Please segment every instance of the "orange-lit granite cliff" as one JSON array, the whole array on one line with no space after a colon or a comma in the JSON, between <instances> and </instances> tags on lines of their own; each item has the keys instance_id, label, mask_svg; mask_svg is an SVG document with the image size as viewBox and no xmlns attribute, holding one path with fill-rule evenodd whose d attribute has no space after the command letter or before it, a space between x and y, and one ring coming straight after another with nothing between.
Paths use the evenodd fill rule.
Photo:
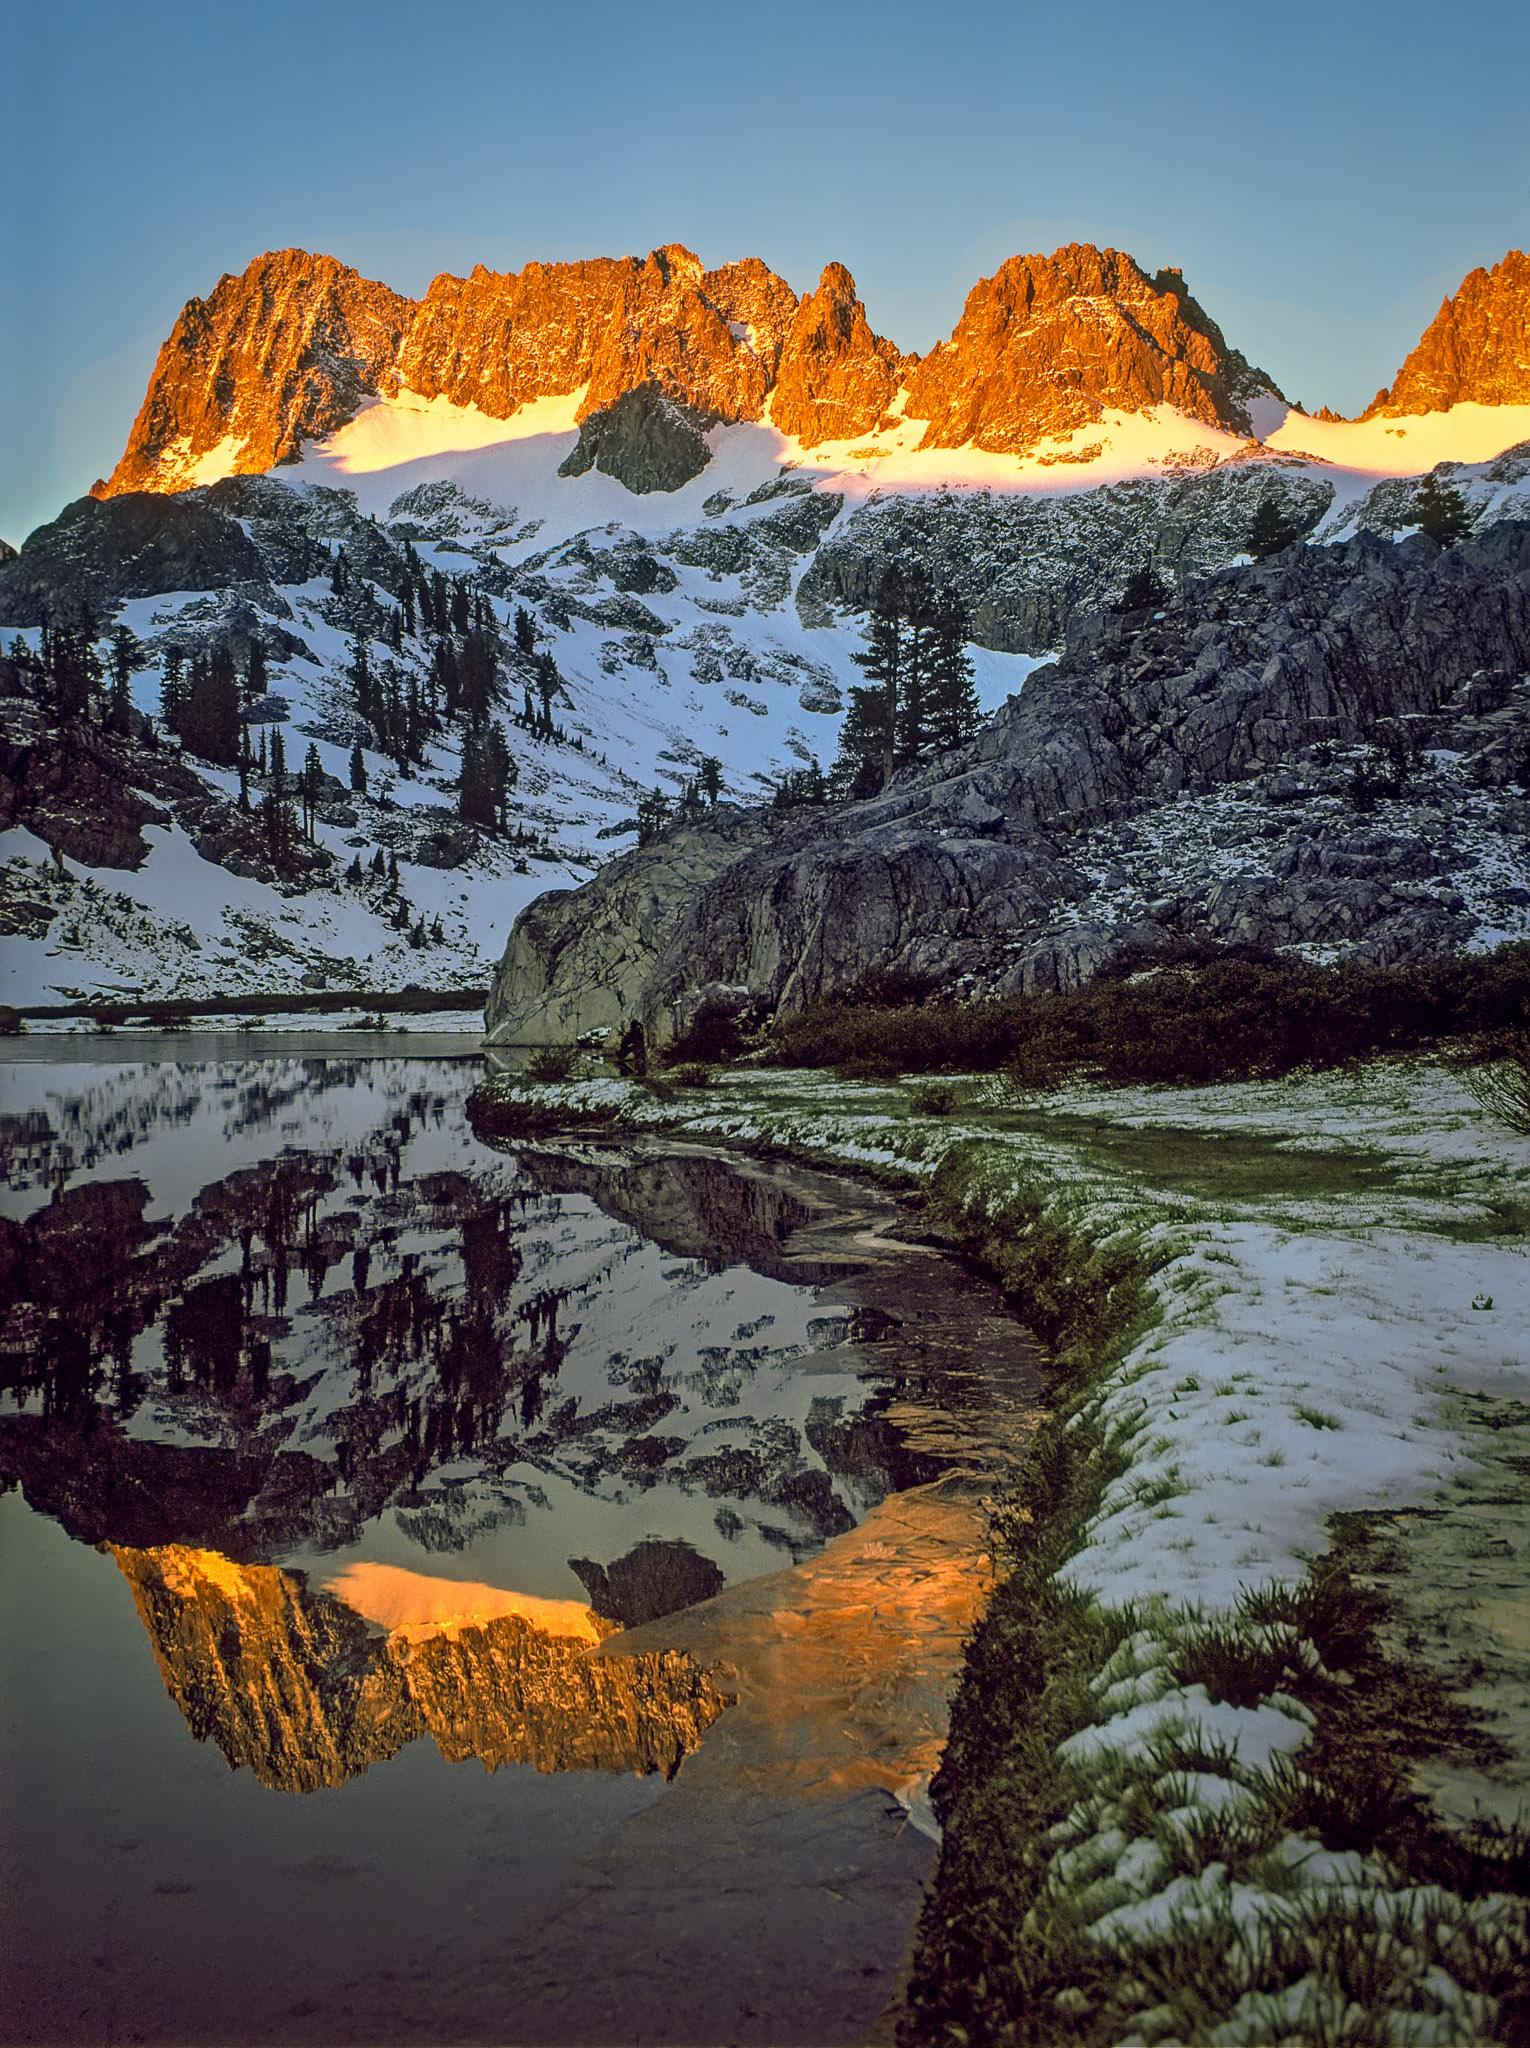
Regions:
<instances>
[{"instance_id":1,"label":"orange-lit granite cliff","mask_svg":"<svg viewBox=\"0 0 1530 2048\"><path fill-rule=\"evenodd\" d=\"M797 309L782 357L772 410L773 423L810 447L827 440L846 439L873 431L896 395L903 373L917 358L903 358L892 344L872 332L849 272L837 262L824 268L817 291L804 297Z\"/></svg>"},{"instance_id":2,"label":"orange-lit granite cliff","mask_svg":"<svg viewBox=\"0 0 1530 2048\"><path fill-rule=\"evenodd\" d=\"M167 1688L198 1739L213 1739L233 1767L248 1766L268 1787L297 1793L340 1784L428 1733L451 1762L477 1756L488 1767L529 1760L542 1770L591 1769L672 1773L729 1701L687 1654L669 1649L595 1660L588 1652L611 1627L591 1617L580 1633L553 1632L514 1612L490 1614L485 1620L377 1631L346 1600L309 1588L302 1573L233 1563L220 1554L176 1545L147 1550L111 1547L150 1637Z\"/></svg>"},{"instance_id":3,"label":"orange-lit granite cliff","mask_svg":"<svg viewBox=\"0 0 1530 2048\"><path fill-rule=\"evenodd\" d=\"M1490 271L1478 267L1465 278L1455 296L1442 301L1440 310L1404 363L1391 389L1380 390L1361 418L1402 416L1449 410L1455 404L1514 405L1530 403L1530 254L1511 250Z\"/></svg>"},{"instance_id":4,"label":"orange-lit granite cliff","mask_svg":"<svg viewBox=\"0 0 1530 2048\"><path fill-rule=\"evenodd\" d=\"M947 448L971 443L994 452L1021 452L1046 435L1062 434L1098 420L1106 407L1134 413L1164 402L1210 424L1247 432L1246 399L1274 389L1271 380L1226 345L1221 333L1171 270L1150 279L1127 254L1074 243L1047 258L1017 255L972 289L952 338L925 357L912 376L906 410L911 417L930 421L921 446Z\"/></svg>"},{"instance_id":5,"label":"orange-lit granite cliff","mask_svg":"<svg viewBox=\"0 0 1530 2048\"><path fill-rule=\"evenodd\" d=\"M410 301L332 260L291 249L264 256L186 307L161 353L126 451L102 493L181 489L201 475L262 472L347 422L367 398L407 389L506 419L530 401L582 391L581 422L639 391L683 406L697 423L754 421L766 417L807 446L872 432L908 383L910 415L929 421L924 445L1022 450L1044 436L1094 421L1106 406L1132 411L1166 402L1210 423L1246 430L1245 397L1270 385L1227 345L1174 272L1149 279L1128 256L1076 244L1049 257L1016 257L974 288L954 335L921 363L872 331L849 271L833 263L804 299L756 257L708 270L692 252L672 244L646 256L527 266L518 273L436 277L421 302Z\"/></svg>"},{"instance_id":6,"label":"orange-lit granite cliff","mask_svg":"<svg viewBox=\"0 0 1530 2048\"><path fill-rule=\"evenodd\" d=\"M330 259L291 249L259 258L239 277L224 277L207 301L190 301L160 353L143 407L104 494L183 488L209 453L225 448L224 470L254 474L295 456L303 439L326 436L352 417L364 400L400 387L506 419L528 402L588 388L578 410L581 420L646 385L710 420L733 422L762 418L786 357L791 388L827 404L826 423L813 437L872 424L896 385L897 351L869 331L847 272L834 265L804 323L792 288L754 257L707 272L693 253L672 244L646 257L528 265L521 273L437 277L421 302L409 301ZM841 307L853 314L826 347L822 331ZM812 407L798 404L805 429L813 435Z\"/></svg>"},{"instance_id":7,"label":"orange-lit granite cliff","mask_svg":"<svg viewBox=\"0 0 1530 2048\"><path fill-rule=\"evenodd\" d=\"M326 437L352 416L364 399L392 385L398 349L414 310L414 303L330 258L290 249L259 256L240 277L223 276L209 298L189 301L159 354L142 407L104 494L141 490L176 490L194 480L196 463L231 439L240 443L217 472L259 473L295 456L303 439Z\"/></svg>"}]
</instances>

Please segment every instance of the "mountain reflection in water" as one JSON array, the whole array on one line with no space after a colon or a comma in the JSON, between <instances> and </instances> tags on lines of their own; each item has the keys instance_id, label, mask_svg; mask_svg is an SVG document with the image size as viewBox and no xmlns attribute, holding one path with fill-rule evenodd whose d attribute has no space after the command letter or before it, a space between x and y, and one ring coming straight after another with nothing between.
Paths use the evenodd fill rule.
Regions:
<instances>
[{"instance_id":1,"label":"mountain reflection in water","mask_svg":"<svg viewBox=\"0 0 1530 2048\"><path fill-rule=\"evenodd\" d=\"M30 1112L9 1157L11 1214L0 1218L0 1264L9 1304L0 1333L0 1468L82 1540L149 1548L181 1543L260 1563L353 1548L380 1519L425 1553L459 1554L490 1532L554 1523L576 1496L602 1505L588 1532L537 1556L543 1594L576 1595L570 1555L609 1560L655 1532L735 1553L719 1567L731 1579L810 1552L911 1475L896 1434L868 1418L848 1448L843 1434L866 1405L845 1311L814 1306L811 1270L789 1282L749 1268L733 1236L770 1267L800 1205L736 1178L717 1160L646 1161L625 1191L629 1222L580 1187L599 1173L493 1156L464 1135L458 1100L405 1063L311 1061L208 1068L193 1091L184 1070L130 1069L59 1099L62 1070L47 1071L48 1110ZM186 1186L191 1161L217 1161L217 1177ZM632 1196L666 1227L640 1235Z\"/></svg>"},{"instance_id":2,"label":"mountain reflection in water","mask_svg":"<svg viewBox=\"0 0 1530 2048\"><path fill-rule=\"evenodd\" d=\"M311 1591L299 1573L231 1562L219 1553L170 1546L155 1550L113 1549L149 1635L167 1688L197 1738L213 1740L234 1768L244 1765L272 1789L303 1793L340 1784L428 1733L450 1762L476 1756L489 1768L526 1761L545 1771L593 1768L671 1775L728 1701L686 1653L663 1651L596 1662L584 1652L613 1629L576 1603L529 1602L476 1585L454 1600L449 1581L400 1586L402 1571L379 1583L363 1565L339 1577L335 1591ZM365 1624L376 1608L417 1617L376 1635ZM440 1621L419 1618L432 1606L451 1615Z\"/></svg>"},{"instance_id":3,"label":"mountain reflection in water","mask_svg":"<svg viewBox=\"0 0 1530 2048\"><path fill-rule=\"evenodd\" d=\"M930 1865L928 1785L964 1643L988 1596L983 1500L1022 1441L1035 1385L1029 1346L994 1291L900 1234L892 1200L816 1174L655 1144L500 1154L473 1139L463 1111L472 1068L410 1057L196 1058L12 1064L0 1130L0 1604L7 1644L0 1785L0 2003L23 2040L623 2042L641 2039L854 2041L879 2012Z\"/></svg>"},{"instance_id":4,"label":"mountain reflection in water","mask_svg":"<svg viewBox=\"0 0 1530 2048\"><path fill-rule=\"evenodd\" d=\"M497 1155L464 1137L465 1075L412 1062L305 1060L35 1072L41 1102L5 1122L0 1257L8 1301L0 1331L0 1474L79 1539L109 1548L128 1582L166 1684L192 1730L270 1786L299 1791L339 1784L427 1732L448 1757L672 1773L726 1701L687 1654L586 1657L590 1645L806 1556L853 1527L891 1491L938 1469L883 1418L851 1311L814 1293L852 1264L790 1249L815 1212L782 1178L698 1153Z\"/></svg>"}]
</instances>

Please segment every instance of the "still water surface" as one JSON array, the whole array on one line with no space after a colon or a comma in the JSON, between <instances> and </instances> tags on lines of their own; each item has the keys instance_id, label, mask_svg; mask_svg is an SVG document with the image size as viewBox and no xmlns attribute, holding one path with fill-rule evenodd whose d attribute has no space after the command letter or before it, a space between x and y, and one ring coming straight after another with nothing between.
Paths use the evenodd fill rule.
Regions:
<instances>
[{"instance_id":1,"label":"still water surface","mask_svg":"<svg viewBox=\"0 0 1530 2048\"><path fill-rule=\"evenodd\" d=\"M826 1178L661 1146L497 1152L476 1141L463 1113L475 1066L389 1050L248 1054L179 1046L174 1057L39 1059L0 1069L0 1584L5 2038L20 2040L854 2040L882 2006L932 1849L917 1821L960 1635L982 1603L976 1477L1030 1396L1024 1340L945 1263L896 1242L890 1205Z\"/></svg>"}]
</instances>

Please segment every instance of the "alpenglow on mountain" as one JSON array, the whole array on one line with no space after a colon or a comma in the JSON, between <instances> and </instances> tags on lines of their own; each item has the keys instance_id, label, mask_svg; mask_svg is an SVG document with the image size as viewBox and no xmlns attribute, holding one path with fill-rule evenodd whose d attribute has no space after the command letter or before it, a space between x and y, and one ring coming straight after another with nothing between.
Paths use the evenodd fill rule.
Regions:
<instances>
[{"instance_id":1,"label":"alpenglow on mountain","mask_svg":"<svg viewBox=\"0 0 1530 2048\"><path fill-rule=\"evenodd\" d=\"M491 1004L499 1029L557 1034L639 1013L670 1029L705 984L784 1004L891 972L962 989L1071 984L1130 944L1260 943L1322 957L1394 959L1530 933L1518 815L1525 636L1517 534L1530 492L1530 261L1518 251L1468 277L1361 419L1306 414L1229 342L1177 273L1078 244L1012 258L974 286L952 335L921 358L873 331L848 271L833 263L804 297L755 257L708 268L686 249L438 279L415 301L323 255L274 251L184 307L115 470L0 565L0 859L8 921L0 1002L484 984L531 903ZM922 741L870 806L801 804L836 758L872 603L890 566L914 563L964 612L984 731L952 756ZM1454 550L1415 532L1444 503Z\"/></svg>"},{"instance_id":2,"label":"alpenglow on mountain","mask_svg":"<svg viewBox=\"0 0 1530 2048\"><path fill-rule=\"evenodd\" d=\"M755 257L708 271L692 252L673 244L646 257L529 265L518 274L441 275L413 302L327 258L291 249L266 255L186 307L159 356L144 405L105 492L178 488L216 461L222 473L257 473L297 457L303 440L327 437L371 398L409 391L506 420L535 400L579 394L578 422L646 385L715 426L764 419L809 448L890 427L893 414L924 423L919 448L1025 452L1044 437L1097 421L1108 406L1131 412L1162 403L1206 424L1248 434L1250 398L1279 398L1272 382L1233 351L1172 270L1149 277L1120 252L1073 244L1050 257L1015 257L973 288L954 334L922 361L872 332L848 270L833 263L803 299Z\"/></svg>"}]
</instances>

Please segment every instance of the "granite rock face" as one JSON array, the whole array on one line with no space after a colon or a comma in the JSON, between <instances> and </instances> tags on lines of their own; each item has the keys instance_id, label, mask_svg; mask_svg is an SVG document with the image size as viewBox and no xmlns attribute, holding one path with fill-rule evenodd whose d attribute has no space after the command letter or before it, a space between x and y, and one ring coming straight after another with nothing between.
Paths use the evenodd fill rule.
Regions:
<instances>
[{"instance_id":1,"label":"granite rock face","mask_svg":"<svg viewBox=\"0 0 1530 2048\"><path fill-rule=\"evenodd\" d=\"M956 332L921 364L872 331L848 271L831 263L804 299L756 257L707 270L691 251L672 243L646 256L528 265L520 273L436 277L422 301L411 301L327 258L292 249L267 254L185 309L160 356L125 454L99 495L184 489L210 456L222 472L256 473L295 458L303 441L333 434L370 397L408 390L506 419L534 400L584 391L578 418L600 415L645 386L712 422L773 421L808 446L871 432L886 418L907 383L909 415L929 421L923 446L1017 450L1096 419L1107 406L1135 412L1165 402L1209 423L1247 431L1246 398L1274 387L1228 346L1174 272L1149 279L1128 256L1076 244L1049 257L1016 257L974 288Z\"/></svg>"},{"instance_id":2,"label":"granite rock face","mask_svg":"<svg viewBox=\"0 0 1530 2048\"><path fill-rule=\"evenodd\" d=\"M1438 313L1404 363L1390 390L1382 389L1361 417L1413 415L1446 410L1463 401L1495 406L1530 404L1530 254L1511 250L1490 271L1479 267L1467 275L1455 296L1444 300Z\"/></svg>"},{"instance_id":3,"label":"granite rock face","mask_svg":"<svg viewBox=\"0 0 1530 2048\"><path fill-rule=\"evenodd\" d=\"M772 404L773 423L808 447L872 432L894 402L905 368L915 359L902 357L894 346L872 332L849 272L837 262L824 268L818 288L798 304L784 350Z\"/></svg>"},{"instance_id":4,"label":"granite rock face","mask_svg":"<svg viewBox=\"0 0 1530 2048\"><path fill-rule=\"evenodd\" d=\"M1128 948L1151 953L1174 941L1300 947L1383 964L1460 948L1530 873L1530 805L1512 792L1530 772L1530 584L1530 525L1505 522L1448 553L1421 537L1395 546L1368 534L1333 548L1305 548L1178 587L1160 615L1093 612L1077 620L1062 660L1035 673L968 747L905 773L877 798L837 810L744 814L698 858L691 834L657 840L570 894L540 898L517 922L489 1010L499 1036L556 1037L635 1014L660 1038L682 1029L708 985L745 989L759 1006L785 1010L893 978L928 988L1035 989L1074 987ZM1472 912L1460 877L1476 868Z\"/></svg>"},{"instance_id":5,"label":"granite rock face","mask_svg":"<svg viewBox=\"0 0 1530 2048\"><path fill-rule=\"evenodd\" d=\"M207 300L190 300L160 352L143 405L104 496L144 490L174 490L194 481L195 464L232 437L241 444L229 468L256 473L296 457L302 439L325 437L351 418L365 397L392 387L398 350L413 309L411 301L327 257L289 248L259 257L238 277L225 274Z\"/></svg>"},{"instance_id":6,"label":"granite rock face","mask_svg":"<svg viewBox=\"0 0 1530 2048\"><path fill-rule=\"evenodd\" d=\"M565 1041L593 1030L618 1029L633 1012L653 965L701 888L730 865L764 828L719 812L708 829L684 829L621 856L600 872L600 916L591 922L586 891L550 892L536 899L516 922L485 1010L489 1041L505 1044Z\"/></svg>"},{"instance_id":7,"label":"granite rock face","mask_svg":"<svg viewBox=\"0 0 1530 2048\"><path fill-rule=\"evenodd\" d=\"M995 452L1023 453L1044 437L1068 433L1099 420L1107 407L1133 413L1163 403L1215 426L1248 433L1247 399L1257 395L1277 395L1273 382L1227 346L1220 331L1186 290L1178 272L1162 271L1151 279L1122 252L1073 243L1050 257L1016 256L974 287L950 341L936 346L910 377L907 414L929 422L921 447L952 448L970 443Z\"/></svg>"}]
</instances>

